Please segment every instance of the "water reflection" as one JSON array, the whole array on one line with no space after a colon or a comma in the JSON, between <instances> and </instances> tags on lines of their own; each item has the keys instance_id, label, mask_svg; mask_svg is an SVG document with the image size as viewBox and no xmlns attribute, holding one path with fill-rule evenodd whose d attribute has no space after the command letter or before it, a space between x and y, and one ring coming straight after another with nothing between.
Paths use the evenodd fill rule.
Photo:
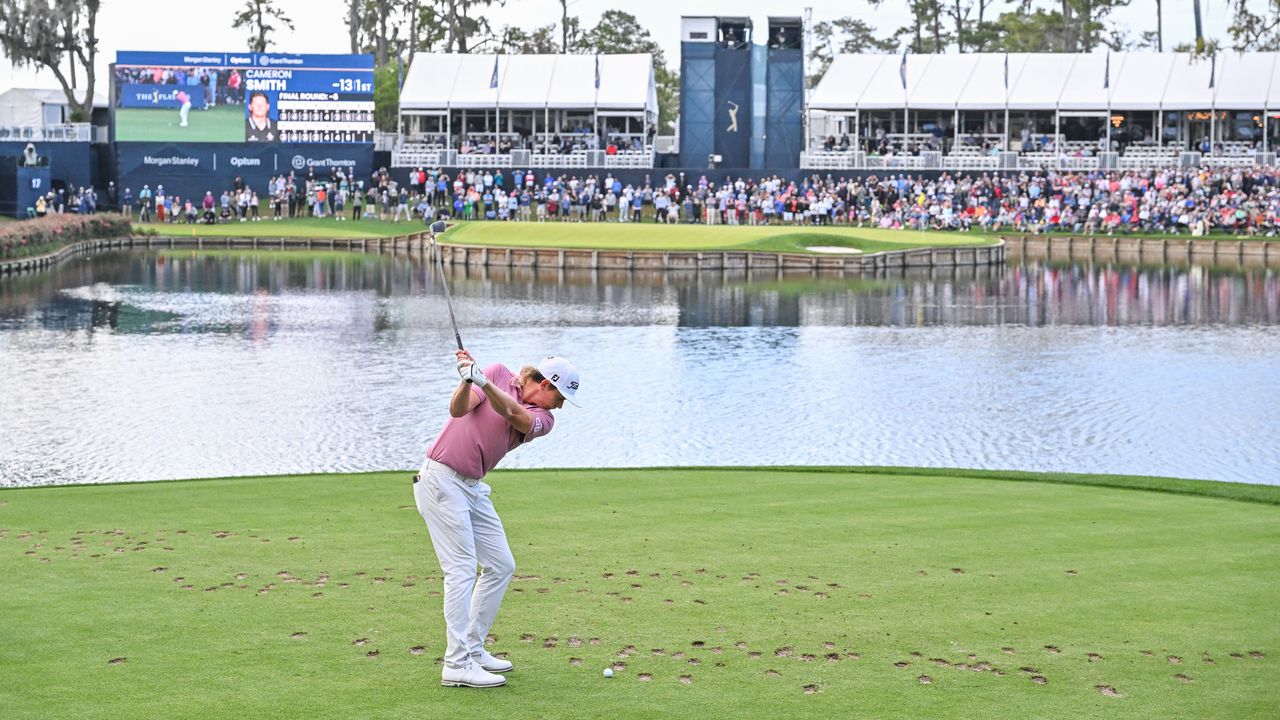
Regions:
<instances>
[{"instance_id":1,"label":"water reflection","mask_svg":"<svg viewBox=\"0 0 1280 720\"><path fill-rule=\"evenodd\" d=\"M511 467L766 464L922 465L1167 475L1280 483L1280 332L1280 283L1274 270L1171 269L1032 263L996 268L925 270L855 277L767 273L662 273L452 268L450 280L463 337L484 359L515 365L551 351L575 358L584 369L584 408L566 411L553 439L521 448L506 464ZM110 254L77 260L49 273L0 281L0 485L84 482L413 467L445 416L438 403L458 381L449 360L453 339L435 268L417 258L368 255L175 251Z\"/></svg>"},{"instance_id":2,"label":"water reflection","mask_svg":"<svg viewBox=\"0 0 1280 720\"><path fill-rule=\"evenodd\" d=\"M554 269L450 268L450 282L458 296L479 304L485 326L576 326L669 324L690 327L1087 325L1092 326L1152 325L1156 326L1274 324L1280 321L1280 275L1274 270L1227 271L1198 266L1167 268L1032 263L997 267L922 269L848 278L772 272L685 272L565 271ZM166 317L146 313L120 317L120 303L130 287L168 295L223 295L257 299L261 311L265 296L366 292L377 298L416 297L439 292L434 267L418 258L337 253L319 255L174 252L116 253L65 265L53 272L0 284L0 328L35 322L49 328L109 327L126 332L160 330ZM396 322L386 306L378 306L369 318L374 332L392 330ZM267 330L271 320L260 311L255 333ZM233 321L226 331L244 331Z\"/></svg>"}]
</instances>

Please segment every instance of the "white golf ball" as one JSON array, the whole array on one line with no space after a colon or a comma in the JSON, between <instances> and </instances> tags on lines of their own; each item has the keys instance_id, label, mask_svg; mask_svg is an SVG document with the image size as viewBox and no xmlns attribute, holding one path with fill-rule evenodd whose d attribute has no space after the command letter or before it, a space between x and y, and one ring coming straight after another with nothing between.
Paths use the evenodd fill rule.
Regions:
<instances>
[{"instance_id":1,"label":"white golf ball","mask_svg":"<svg viewBox=\"0 0 1280 720\"><path fill-rule=\"evenodd\" d=\"M609 678L613 677L614 673L612 668L606 668L603 672L604 678Z\"/></svg>"}]
</instances>

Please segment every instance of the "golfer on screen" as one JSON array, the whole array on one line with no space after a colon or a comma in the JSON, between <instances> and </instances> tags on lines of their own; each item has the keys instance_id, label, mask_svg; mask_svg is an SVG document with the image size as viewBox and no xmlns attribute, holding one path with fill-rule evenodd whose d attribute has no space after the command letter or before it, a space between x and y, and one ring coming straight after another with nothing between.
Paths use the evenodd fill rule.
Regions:
<instances>
[{"instance_id":1,"label":"golfer on screen","mask_svg":"<svg viewBox=\"0 0 1280 720\"><path fill-rule=\"evenodd\" d=\"M428 526L430 537L444 574L443 608L447 630L442 686L494 687L506 683L500 674L512 670L512 663L492 656L484 647L486 635L494 622L515 566L503 526L490 499L490 486L481 480L508 452L551 431L554 421L551 412L575 396L580 379L577 369L564 358L550 357L515 374L499 363L480 370L468 351L456 351L458 373L463 378L450 399L450 417L427 452L426 460L414 484L416 506Z\"/></svg>"}]
</instances>

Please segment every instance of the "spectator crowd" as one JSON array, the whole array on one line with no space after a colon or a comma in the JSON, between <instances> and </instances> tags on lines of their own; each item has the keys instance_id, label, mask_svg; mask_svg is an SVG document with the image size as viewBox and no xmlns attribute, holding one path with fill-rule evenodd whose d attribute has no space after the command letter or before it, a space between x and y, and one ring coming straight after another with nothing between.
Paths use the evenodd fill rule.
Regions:
<instances>
[{"instance_id":1,"label":"spectator crowd","mask_svg":"<svg viewBox=\"0 0 1280 720\"><path fill-rule=\"evenodd\" d=\"M670 173L656 182L629 183L606 173L605 177L503 170L411 171L407 182L396 182L385 168L361 178L340 169L274 176L260 192L237 178L231 187L196 198L168 195L162 186L123 191L118 203L140 221L176 223L252 222L309 216L358 221L362 219L429 222L444 215L461 220L529 222L640 222L738 225L843 226L920 230L1098 234L1150 233L1191 235L1222 234L1276 236L1280 231L1280 167L1208 169L1184 168L1117 171L940 174L936 177L896 174L846 178L814 175L795 181L776 176L754 179L740 177L722 182ZM82 199L65 204L72 211L93 212L94 204ZM114 185L109 206L116 206Z\"/></svg>"}]
</instances>

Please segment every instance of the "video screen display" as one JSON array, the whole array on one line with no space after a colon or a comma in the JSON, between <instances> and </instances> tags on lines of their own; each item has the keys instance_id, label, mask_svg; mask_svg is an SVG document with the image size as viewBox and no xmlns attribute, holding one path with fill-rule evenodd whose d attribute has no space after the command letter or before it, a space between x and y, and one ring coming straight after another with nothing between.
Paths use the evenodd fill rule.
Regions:
<instances>
[{"instance_id":1,"label":"video screen display","mask_svg":"<svg viewBox=\"0 0 1280 720\"><path fill-rule=\"evenodd\" d=\"M113 76L114 129L116 142L372 143L374 134L374 64L372 55L300 55L273 53L203 53L118 51Z\"/></svg>"}]
</instances>

